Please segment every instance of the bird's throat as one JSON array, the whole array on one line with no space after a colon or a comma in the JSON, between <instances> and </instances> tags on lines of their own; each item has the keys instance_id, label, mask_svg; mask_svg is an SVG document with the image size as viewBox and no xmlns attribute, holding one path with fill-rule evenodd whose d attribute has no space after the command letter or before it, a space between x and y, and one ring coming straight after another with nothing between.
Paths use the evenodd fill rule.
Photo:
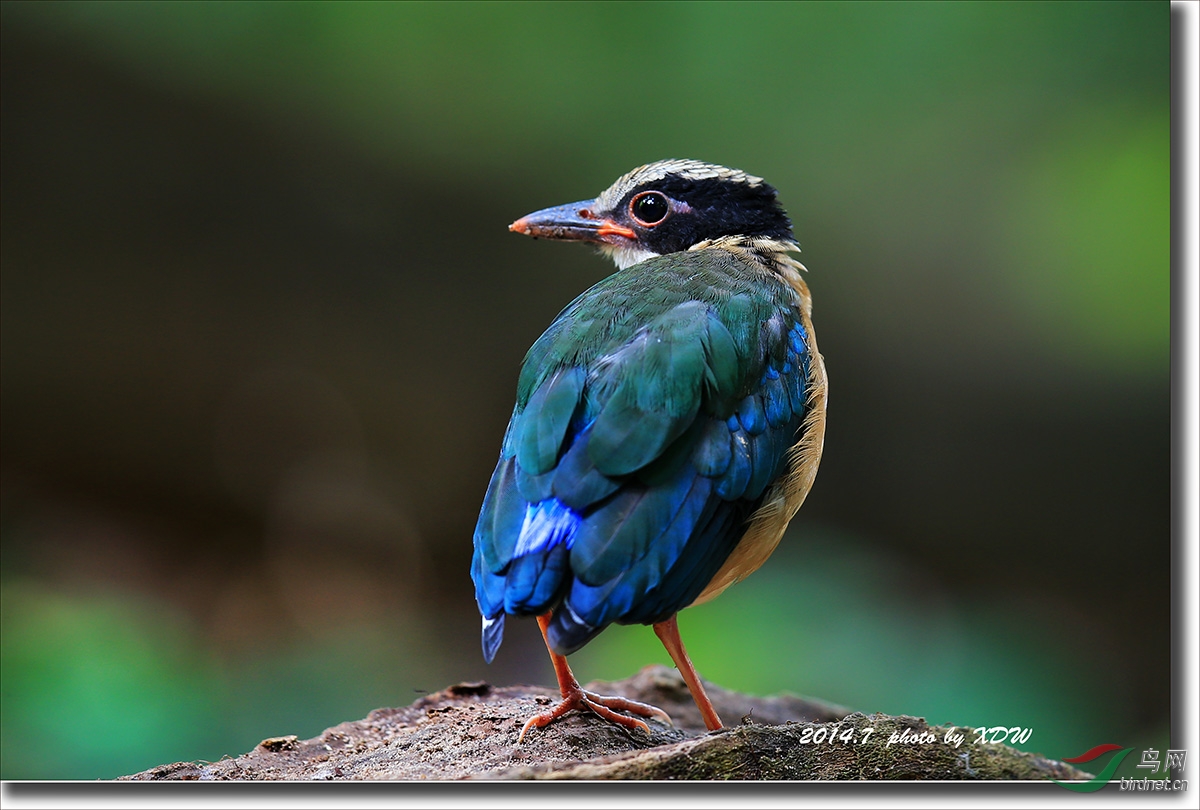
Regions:
<instances>
[{"instance_id":1,"label":"bird's throat","mask_svg":"<svg viewBox=\"0 0 1200 810\"><path fill-rule=\"evenodd\" d=\"M621 270L660 255L643 247L631 244L627 245L601 244L599 248L600 252L606 255L616 264L617 268Z\"/></svg>"}]
</instances>

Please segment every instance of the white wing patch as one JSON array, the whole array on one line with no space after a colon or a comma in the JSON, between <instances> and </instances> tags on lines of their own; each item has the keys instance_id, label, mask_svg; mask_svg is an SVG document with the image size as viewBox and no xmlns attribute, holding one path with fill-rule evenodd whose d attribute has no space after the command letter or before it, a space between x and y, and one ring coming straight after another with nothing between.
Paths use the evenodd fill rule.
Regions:
<instances>
[{"instance_id":1,"label":"white wing patch","mask_svg":"<svg viewBox=\"0 0 1200 810\"><path fill-rule=\"evenodd\" d=\"M514 558L527 554L548 549L559 543L565 543L569 549L572 543L581 518L556 499L551 498L536 504L532 504L528 506L522 527L513 554Z\"/></svg>"}]
</instances>

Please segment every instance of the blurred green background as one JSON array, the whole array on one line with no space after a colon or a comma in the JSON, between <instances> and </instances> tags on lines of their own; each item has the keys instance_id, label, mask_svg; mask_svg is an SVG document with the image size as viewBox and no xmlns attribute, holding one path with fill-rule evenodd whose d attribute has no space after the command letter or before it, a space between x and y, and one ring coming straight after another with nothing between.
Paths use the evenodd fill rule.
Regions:
<instances>
[{"instance_id":1,"label":"blurred green background","mask_svg":"<svg viewBox=\"0 0 1200 810\"><path fill-rule=\"evenodd\" d=\"M750 693L798 692L851 706L968 726L1032 726L1028 749L1063 758L1100 743L1166 749L1170 721L1169 7L1166 3L476 4L2 3L2 777L108 778L171 761L238 755L273 734L303 736L463 680L554 683L535 622L515 622L494 665L483 665L468 567L472 528L503 434L523 353L560 308L611 268L584 248L516 238L505 225L529 211L594 195L631 167L663 157L694 157L758 173L779 189L802 245L832 387L825 458L813 492L772 562L719 600L681 615L682 635L705 678ZM667 657L648 627L615 627L571 659L581 679L620 678Z\"/></svg>"}]
</instances>

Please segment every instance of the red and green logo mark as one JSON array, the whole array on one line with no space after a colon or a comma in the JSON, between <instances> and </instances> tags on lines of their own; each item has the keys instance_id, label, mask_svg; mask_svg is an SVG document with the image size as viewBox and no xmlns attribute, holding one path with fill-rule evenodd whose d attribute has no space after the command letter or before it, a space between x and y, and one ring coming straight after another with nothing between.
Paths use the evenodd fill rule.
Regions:
<instances>
[{"instance_id":1,"label":"red and green logo mark","mask_svg":"<svg viewBox=\"0 0 1200 810\"><path fill-rule=\"evenodd\" d=\"M1121 752L1112 758L1102 771L1087 782L1081 783L1070 783L1057 780L1051 780L1062 787L1077 792L1093 792L1108 784L1116 770L1122 761L1133 748L1123 748L1115 744L1103 744L1094 747L1083 754L1070 758L1066 758L1062 761L1073 764L1080 764L1093 761L1113 751Z\"/></svg>"}]
</instances>

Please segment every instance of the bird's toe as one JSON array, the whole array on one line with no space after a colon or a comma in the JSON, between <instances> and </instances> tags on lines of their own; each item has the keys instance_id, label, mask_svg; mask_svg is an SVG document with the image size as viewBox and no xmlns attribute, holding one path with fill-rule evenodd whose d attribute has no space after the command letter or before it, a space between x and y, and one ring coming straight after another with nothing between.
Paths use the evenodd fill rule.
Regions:
<instances>
[{"instance_id":1,"label":"bird's toe","mask_svg":"<svg viewBox=\"0 0 1200 810\"><path fill-rule=\"evenodd\" d=\"M522 742L529 731L534 728L544 728L567 713L573 710L589 711L610 722L630 730L637 729L649 734L650 730L645 721L638 718L650 718L673 726L670 716L659 708L618 696L603 696L581 689L577 689L564 696L563 700L550 710L531 717L524 725L518 738L518 743Z\"/></svg>"}]
</instances>

